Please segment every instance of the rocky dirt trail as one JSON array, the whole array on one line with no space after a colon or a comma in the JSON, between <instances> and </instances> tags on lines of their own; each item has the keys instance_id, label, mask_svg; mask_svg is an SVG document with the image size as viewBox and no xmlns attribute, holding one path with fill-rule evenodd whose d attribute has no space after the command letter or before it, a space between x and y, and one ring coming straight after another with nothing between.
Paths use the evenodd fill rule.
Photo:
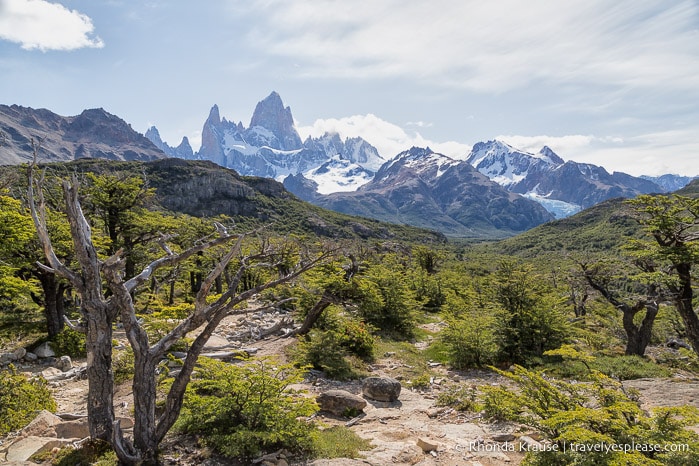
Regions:
<instances>
[{"instance_id":1,"label":"rocky dirt trail","mask_svg":"<svg viewBox=\"0 0 699 466\"><path fill-rule=\"evenodd\" d=\"M435 406L437 395L446 385L457 383L479 386L504 382L499 376L484 371L462 372L450 371L440 365L430 369L440 375L431 389L424 391L413 391L404 384L398 400L393 402L381 402L368 399L363 414L351 420L323 412L316 415L315 420L327 426L346 425L361 437L370 440L373 448L363 453L363 459L317 460L309 464L316 466L387 465L454 466L458 465L473 466L517 465L524 456L517 446L521 436L537 436L512 424L484 422L476 413L462 413ZM286 346L294 342L293 338L270 336L259 340L241 341L241 333L255 334L257 329L267 327L274 317L268 316L229 317L212 337L205 351L215 355L246 347L256 357L271 355L282 356ZM643 407L683 405L687 404L699 407L699 377L681 377L672 379L641 379L628 382L624 385L638 389ZM58 404L57 414L80 418L86 414L87 381L78 377L49 383ZM232 464L197 451L196 445L183 445L179 440L164 442L166 464L181 465L207 464L211 466ZM341 382L327 379L316 375L293 388L304 389L313 397L330 390L338 389L362 396L362 381ZM392 354L388 353L369 366L370 376L395 377L402 363ZM126 383L117 387L115 400L117 417L127 418L131 416L133 400L130 384ZM256 463L266 465L303 464L281 455L272 455ZM20 366L24 372L37 373L47 368L35 364ZM7 451L7 446L13 442L11 438L4 441L0 451ZM84 361L73 361L73 367L84 366ZM117 334L116 338L121 341L122 335Z\"/></svg>"}]
</instances>

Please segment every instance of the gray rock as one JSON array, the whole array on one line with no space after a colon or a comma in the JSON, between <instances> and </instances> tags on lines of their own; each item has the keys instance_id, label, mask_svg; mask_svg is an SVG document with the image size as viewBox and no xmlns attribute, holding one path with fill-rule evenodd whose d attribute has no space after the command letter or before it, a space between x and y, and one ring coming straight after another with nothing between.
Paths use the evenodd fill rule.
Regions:
<instances>
[{"instance_id":1,"label":"gray rock","mask_svg":"<svg viewBox=\"0 0 699 466\"><path fill-rule=\"evenodd\" d=\"M64 372L71 370L73 366L72 361L70 357L66 355L60 357L56 363L55 367L59 369Z\"/></svg>"},{"instance_id":2,"label":"gray rock","mask_svg":"<svg viewBox=\"0 0 699 466\"><path fill-rule=\"evenodd\" d=\"M439 443L423 438L418 438L417 443L416 441L417 446L421 448L423 452L428 453L426 452L437 451L439 447Z\"/></svg>"},{"instance_id":3,"label":"gray rock","mask_svg":"<svg viewBox=\"0 0 699 466\"><path fill-rule=\"evenodd\" d=\"M49 342L45 342L35 348L33 352L40 358L45 358L57 356L56 355Z\"/></svg>"},{"instance_id":4,"label":"gray rock","mask_svg":"<svg viewBox=\"0 0 699 466\"><path fill-rule=\"evenodd\" d=\"M54 426L62 422L62 419L54 414L46 410L42 410L27 426L22 429L21 436L26 437L30 436L39 437L55 437L55 433Z\"/></svg>"},{"instance_id":5,"label":"gray rock","mask_svg":"<svg viewBox=\"0 0 699 466\"><path fill-rule=\"evenodd\" d=\"M65 439L74 438L82 439L90 436L89 427L87 418L69 421L65 421L55 425L54 429L56 433L56 437Z\"/></svg>"},{"instance_id":6,"label":"gray rock","mask_svg":"<svg viewBox=\"0 0 699 466\"><path fill-rule=\"evenodd\" d=\"M515 434L509 433L500 433L492 435L491 439L497 442L510 442L514 441L516 438Z\"/></svg>"},{"instance_id":7,"label":"gray rock","mask_svg":"<svg viewBox=\"0 0 699 466\"><path fill-rule=\"evenodd\" d=\"M0 366L4 366L7 365L16 360L14 353L3 353L1 354L0 355Z\"/></svg>"},{"instance_id":8,"label":"gray rock","mask_svg":"<svg viewBox=\"0 0 699 466\"><path fill-rule=\"evenodd\" d=\"M27 353L26 349L21 347L19 348L18 348L13 352L13 356L14 354L16 360L20 360L20 359L24 358Z\"/></svg>"},{"instance_id":9,"label":"gray rock","mask_svg":"<svg viewBox=\"0 0 699 466\"><path fill-rule=\"evenodd\" d=\"M398 380L388 377L370 377L363 380L362 393L365 398L369 398L377 401L392 402L397 400L401 391L401 385Z\"/></svg>"},{"instance_id":10,"label":"gray rock","mask_svg":"<svg viewBox=\"0 0 699 466\"><path fill-rule=\"evenodd\" d=\"M326 411L339 416L344 416L351 417L362 411L366 407L367 403L365 400L358 396L344 390L330 390L319 395L316 400L321 410Z\"/></svg>"},{"instance_id":11,"label":"gray rock","mask_svg":"<svg viewBox=\"0 0 699 466\"><path fill-rule=\"evenodd\" d=\"M27 461L32 455L53 449L54 448L59 448L67 444L72 443L73 439L68 440L46 437L29 436L21 438L14 442L8 447L6 459L7 463Z\"/></svg>"},{"instance_id":12,"label":"gray rock","mask_svg":"<svg viewBox=\"0 0 699 466\"><path fill-rule=\"evenodd\" d=\"M37 361L38 357L35 353L31 352L27 352L24 356L24 359L29 362Z\"/></svg>"}]
</instances>

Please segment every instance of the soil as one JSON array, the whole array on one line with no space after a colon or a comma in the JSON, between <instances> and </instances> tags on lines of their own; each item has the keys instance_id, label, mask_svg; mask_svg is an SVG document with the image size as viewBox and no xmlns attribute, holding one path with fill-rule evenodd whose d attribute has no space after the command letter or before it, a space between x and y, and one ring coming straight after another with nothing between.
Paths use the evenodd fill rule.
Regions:
<instances>
[{"instance_id":1,"label":"soil","mask_svg":"<svg viewBox=\"0 0 699 466\"><path fill-rule=\"evenodd\" d=\"M437 375L430 389L422 391L412 390L404 385L398 401L393 403L369 402L363 415L351 420L318 413L315 419L325 425L347 425L361 437L371 441L373 449L363 452L363 459L318 460L308 463L288 457L289 464L311 464L317 466L385 465L458 466L518 465L524 455L517 450L517 441L499 442L504 434L537 436L513 424L486 422L473 413L462 413L435 406L437 394L446 386L455 382L476 386L504 383L503 379L495 374L483 371L461 372L450 371L442 366L430 367ZM685 376L666 379L643 379L628 381L625 385L639 390L642 407L691 405L699 407L699 377ZM196 439L170 436L162 443L164 463L170 465L216 465L237 464L219 457L197 445ZM57 413L86 414L87 380L71 379L50 384L58 405ZM313 377L294 387L304 389L312 396L329 389L338 388L361 395L361 381L340 382L320 377ZM293 343L294 338L268 337L244 345L259 348L255 356L284 355L284 347ZM127 417L131 416L133 401L130 383L117 386L115 394L115 415ZM368 367L372 376L395 376L402 363L388 353ZM208 351L219 349L227 343L226 336L240 328L234 318L223 322L210 341ZM435 445L437 450L425 452L417 445L423 442ZM117 334L116 338L126 343L124 337ZM284 464L280 462L265 463L261 461L257 464ZM78 360L73 365L85 364Z\"/></svg>"}]
</instances>

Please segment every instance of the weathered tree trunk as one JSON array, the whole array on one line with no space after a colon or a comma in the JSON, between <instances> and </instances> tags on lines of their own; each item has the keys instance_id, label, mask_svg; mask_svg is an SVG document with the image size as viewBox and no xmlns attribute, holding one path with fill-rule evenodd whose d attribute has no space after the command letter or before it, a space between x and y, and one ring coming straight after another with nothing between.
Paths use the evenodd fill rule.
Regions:
<instances>
[{"instance_id":1,"label":"weathered tree trunk","mask_svg":"<svg viewBox=\"0 0 699 466\"><path fill-rule=\"evenodd\" d=\"M685 326L686 337L696 354L699 354L699 318L693 308L693 296L691 272L691 265L687 263L680 263L675 266L680 282L679 286L673 288L674 300L675 306L682 319Z\"/></svg>"},{"instance_id":2,"label":"weathered tree trunk","mask_svg":"<svg viewBox=\"0 0 699 466\"><path fill-rule=\"evenodd\" d=\"M113 432L114 412L113 406L114 390L114 381L112 369L112 321L105 312L87 312L87 319L86 336L88 389L87 402L88 421L91 438L98 439L111 442Z\"/></svg>"},{"instance_id":3,"label":"weathered tree trunk","mask_svg":"<svg viewBox=\"0 0 699 466\"><path fill-rule=\"evenodd\" d=\"M630 306L626 305L621 309L623 313L622 321L627 337L627 342L625 352L626 355L633 355L644 356L647 347L651 340L653 324L658 312L658 304L654 302L640 303L636 306ZM634 316L645 307L646 313L639 327L634 322Z\"/></svg>"},{"instance_id":4,"label":"weathered tree trunk","mask_svg":"<svg viewBox=\"0 0 699 466\"><path fill-rule=\"evenodd\" d=\"M43 303L47 326L47 332L50 339L59 334L64 328L64 302L63 297L66 287L58 278L54 273L42 271L35 274L38 278L42 288L43 294Z\"/></svg>"},{"instance_id":5,"label":"weathered tree trunk","mask_svg":"<svg viewBox=\"0 0 699 466\"><path fill-rule=\"evenodd\" d=\"M299 335L304 335L308 333L327 307L336 302L335 296L326 289L319 300L308 312L302 325L294 334Z\"/></svg>"}]
</instances>

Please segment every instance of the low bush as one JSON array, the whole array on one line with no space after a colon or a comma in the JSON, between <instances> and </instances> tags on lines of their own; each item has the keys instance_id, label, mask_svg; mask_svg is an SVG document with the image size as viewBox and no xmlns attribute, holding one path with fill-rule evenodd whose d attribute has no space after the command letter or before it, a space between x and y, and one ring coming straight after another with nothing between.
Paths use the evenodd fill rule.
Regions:
<instances>
[{"instance_id":1,"label":"low bush","mask_svg":"<svg viewBox=\"0 0 699 466\"><path fill-rule=\"evenodd\" d=\"M186 433L202 435L202 442L228 457L248 459L264 452L285 448L296 451L307 451L311 448L313 427L302 419L315 413L318 408L314 401L289 389L290 385L302 381L304 371L268 358L241 365L232 365L202 357L195 377L187 389L183 411L177 424L177 429Z\"/></svg>"},{"instance_id":2,"label":"low bush","mask_svg":"<svg viewBox=\"0 0 699 466\"><path fill-rule=\"evenodd\" d=\"M361 321L339 313L332 308L327 309L323 325L313 330L300 340L292 356L300 365L310 365L316 369L324 371L328 377L342 380L359 377L362 371L361 369L362 361L369 361L373 360L377 345L370 326Z\"/></svg>"},{"instance_id":3,"label":"low bush","mask_svg":"<svg viewBox=\"0 0 699 466\"><path fill-rule=\"evenodd\" d=\"M85 334L70 328L66 328L55 336L51 342L51 346L56 354L61 355L67 355L71 357L86 357L86 339Z\"/></svg>"},{"instance_id":4,"label":"low bush","mask_svg":"<svg viewBox=\"0 0 699 466\"><path fill-rule=\"evenodd\" d=\"M649 413L642 410L634 396L626 392L620 383L597 371L591 373L592 383L574 383L548 378L539 373L516 365L513 372L495 370L516 385L513 390L504 386L482 387L484 411L488 417L516 422L540 431L548 448L527 452L522 464L527 465L647 465L671 465L699 464L699 435L685 428L699 423L699 410L692 407L669 407L655 408Z\"/></svg>"},{"instance_id":5,"label":"low bush","mask_svg":"<svg viewBox=\"0 0 699 466\"><path fill-rule=\"evenodd\" d=\"M7 370L0 371L0 436L24 427L36 416L39 411L44 410L55 412L57 407L44 378L28 378L24 375L17 372L14 366L10 365Z\"/></svg>"}]
</instances>

